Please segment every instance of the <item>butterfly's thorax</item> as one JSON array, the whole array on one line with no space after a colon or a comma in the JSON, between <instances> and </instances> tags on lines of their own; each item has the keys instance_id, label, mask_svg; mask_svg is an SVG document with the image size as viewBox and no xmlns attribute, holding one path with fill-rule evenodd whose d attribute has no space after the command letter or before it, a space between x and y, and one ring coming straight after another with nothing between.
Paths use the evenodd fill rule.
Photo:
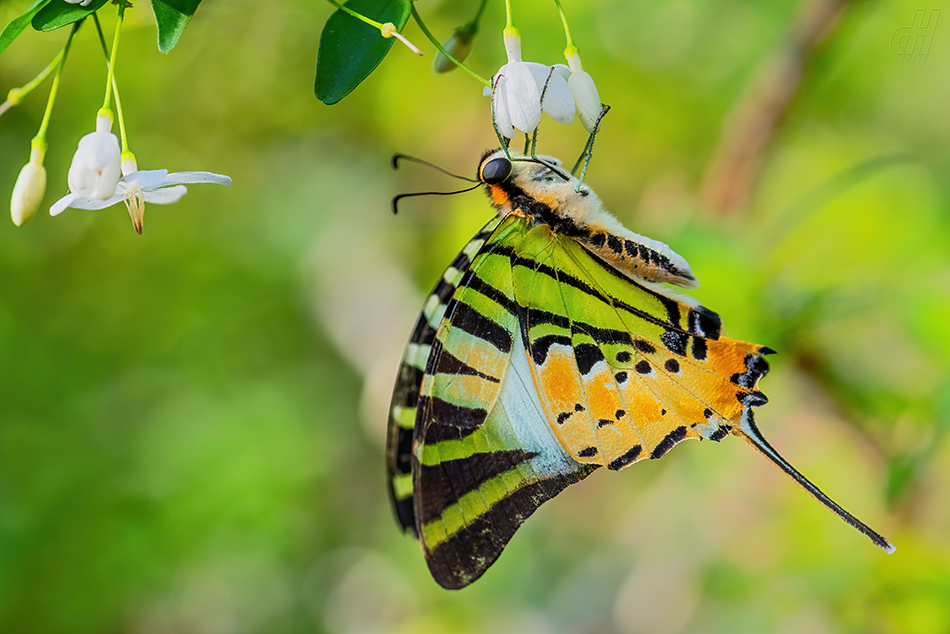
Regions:
<instances>
[{"instance_id":1,"label":"butterfly's thorax","mask_svg":"<svg viewBox=\"0 0 950 634\"><path fill-rule=\"evenodd\" d=\"M552 157L539 157L543 162L523 160L513 162L511 176L503 182L486 185L488 195L501 217L516 214L550 227L552 238L574 240L629 278L650 282L664 282L690 289L698 285L687 262L663 243L630 231L605 210L600 200L590 187L561 169L560 161ZM486 156L482 163L503 155L500 150Z\"/></svg>"}]
</instances>

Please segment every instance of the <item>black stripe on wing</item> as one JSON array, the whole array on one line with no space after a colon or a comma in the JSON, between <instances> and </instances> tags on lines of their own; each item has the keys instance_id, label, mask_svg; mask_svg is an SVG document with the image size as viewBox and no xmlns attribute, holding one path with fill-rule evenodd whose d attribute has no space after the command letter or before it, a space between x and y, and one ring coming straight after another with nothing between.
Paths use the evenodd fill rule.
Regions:
<instances>
[{"instance_id":1,"label":"black stripe on wing","mask_svg":"<svg viewBox=\"0 0 950 634\"><path fill-rule=\"evenodd\" d=\"M411 530L415 535L416 526L412 495L399 497L395 482L398 477L409 478L411 473L411 458L413 430L400 425L395 416L396 411L412 411L418 409L420 389L424 372L416 366L420 363L411 363L407 356L420 348L431 347L434 341L438 324L430 325L430 316L424 310L420 315L411 334L408 345L398 372L391 401L387 434L387 452L386 463L389 497L395 518L404 531ZM466 273L471 265L470 255L475 244L486 241L500 222L499 218L493 218L466 245L446 270L454 269ZM456 284L446 282L444 274L427 298L426 303L436 302L434 312L443 312L457 288Z\"/></svg>"}]
</instances>

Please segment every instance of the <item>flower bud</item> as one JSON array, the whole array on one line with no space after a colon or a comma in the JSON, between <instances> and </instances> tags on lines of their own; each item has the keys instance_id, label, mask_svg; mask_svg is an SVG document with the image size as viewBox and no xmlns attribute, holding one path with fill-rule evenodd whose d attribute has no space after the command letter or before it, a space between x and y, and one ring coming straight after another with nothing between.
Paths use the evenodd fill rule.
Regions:
<instances>
[{"instance_id":1,"label":"flower bud","mask_svg":"<svg viewBox=\"0 0 950 634\"><path fill-rule=\"evenodd\" d=\"M443 43L443 48L459 62L463 62L468 56L472 48L472 42L477 32L471 25L467 25L456 30L452 36ZM439 52L434 61L433 68L436 73L444 73L452 70L457 67L453 62L440 52Z\"/></svg>"},{"instance_id":2,"label":"flower bud","mask_svg":"<svg viewBox=\"0 0 950 634\"><path fill-rule=\"evenodd\" d=\"M81 198L106 200L113 196L120 177L121 163L119 142L115 135L103 129L104 126L97 125L97 131L86 135L80 141L68 172L68 184L71 192Z\"/></svg>"},{"instance_id":3,"label":"flower bud","mask_svg":"<svg viewBox=\"0 0 950 634\"><path fill-rule=\"evenodd\" d=\"M598 91L591 76L583 70L581 59L575 48L567 52L567 58L571 74L568 83L573 93L577 110L577 114L585 129L591 134L595 133L601 115L602 107Z\"/></svg>"},{"instance_id":4,"label":"flower bud","mask_svg":"<svg viewBox=\"0 0 950 634\"><path fill-rule=\"evenodd\" d=\"M38 159L35 149L30 160L21 170L15 184L11 199L11 219L16 226L23 226L34 216L45 194L47 179L46 171L42 164L42 158Z\"/></svg>"},{"instance_id":5,"label":"flower bud","mask_svg":"<svg viewBox=\"0 0 950 634\"><path fill-rule=\"evenodd\" d=\"M132 152L123 152L121 156L121 170L122 176L128 176L138 171L136 158Z\"/></svg>"}]
</instances>

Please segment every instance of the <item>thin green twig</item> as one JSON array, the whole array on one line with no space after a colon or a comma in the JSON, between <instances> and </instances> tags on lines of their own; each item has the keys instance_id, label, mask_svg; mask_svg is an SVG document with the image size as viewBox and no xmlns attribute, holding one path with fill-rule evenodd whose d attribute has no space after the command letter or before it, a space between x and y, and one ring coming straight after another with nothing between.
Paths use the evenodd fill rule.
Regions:
<instances>
[{"instance_id":1,"label":"thin green twig","mask_svg":"<svg viewBox=\"0 0 950 634\"><path fill-rule=\"evenodd\" d=\"M413 2L411 6L412 15L420 28L433 45L438 49L441 54L479 82L490 88L492 86L491 82L477 74L473 70L450 54L432 34L428 29L419 15Z\"/></svg>"}]
</instances>

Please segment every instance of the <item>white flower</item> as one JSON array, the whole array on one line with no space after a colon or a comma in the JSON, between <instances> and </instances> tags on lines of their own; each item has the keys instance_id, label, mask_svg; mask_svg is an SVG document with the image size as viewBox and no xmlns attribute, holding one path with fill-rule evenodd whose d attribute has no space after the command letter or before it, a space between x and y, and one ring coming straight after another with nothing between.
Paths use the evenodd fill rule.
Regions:
<instances>
[{"instance_id":1,"label":"white flower","mask_svg":"<svg viewBox=\"0 0 950 634\"><path fill-rule=\"evenodd\" d=\"M105 200L89 199L70 194L57 201L50 209L50 214L54 216L59 214L69 207L91 210L102 209L121 202L126 204L137 233L142 234L145 203L168 204L177 202L187 191L185 184L204 183L231 184L230 177L209 172L193 171L169 173L165 168L158 170L135 170L122 177L115 188L115 195ZM135 168L134 157L124 165L128 169Z\"/></svg>"},{"instance_id":2,"label":"white flower","mask_svg":"<svg viewBox=\"0 0 950 634\"><path fill-rule=\"evenodd\" d=\"M47 179L46 170L42 164L43 158L43 151L38 148L34 147L31 153L31 159L21 170L15 183L11 199L11 219L18 228L28 222L35 214L45 194Z\"/></svg>"},{"instance_id":3,"label":"white flower","mask_svg":"<svg viewBox=\"0 0 950 634\"><path fill-rule=\"evenodd\" d=\"M74 4L78 4L83 7L85 7L89 5L90 4L92 0L66 0L67 3Z\"/></svg>"},{"instance_id":4,"label":"white flower","mask_svg":"<svg viewBox=\"0 0 950 634\"><path fill-rule=\"evenodd\" d=\"M586 130L592 134L596 131L598 120L601 115L602 107L599 95L593 80L589 74L583 70L580 57L575 50L573 54L568 56L568 60L570 76L567 81L573 93L578 117Z\"/></svg>"},{"instance_id":5,"label":"white flower","mask_svg":"<svg viewBox=\"0 0 950 634\"><path fill-rule=\"evenodd\" d=\"M120 176L120 149L117 137L110 132L112 122L110 117L104 115L97 118L96 131L86 135L81 139L69 169L67 181L71 192L80 198L106 200L114 195Z\"/></svg>"},{"instance_id":6,"label":"white flower","mask_svg":"<svg viewBox=\"0 0 950 634\"><path fill-rule=\"evenodd\" d=\"M507 138L513 138L515 128L529 134L539 125L542 110L560 123L571 123L574 117L574 98L563 73L539 63L521 61L521 36L506 29L504 39L508 60L493 77L491 89L487 88L482 93L492 97L494 120L501 134Z\"/></svg>"}]
</instances>

